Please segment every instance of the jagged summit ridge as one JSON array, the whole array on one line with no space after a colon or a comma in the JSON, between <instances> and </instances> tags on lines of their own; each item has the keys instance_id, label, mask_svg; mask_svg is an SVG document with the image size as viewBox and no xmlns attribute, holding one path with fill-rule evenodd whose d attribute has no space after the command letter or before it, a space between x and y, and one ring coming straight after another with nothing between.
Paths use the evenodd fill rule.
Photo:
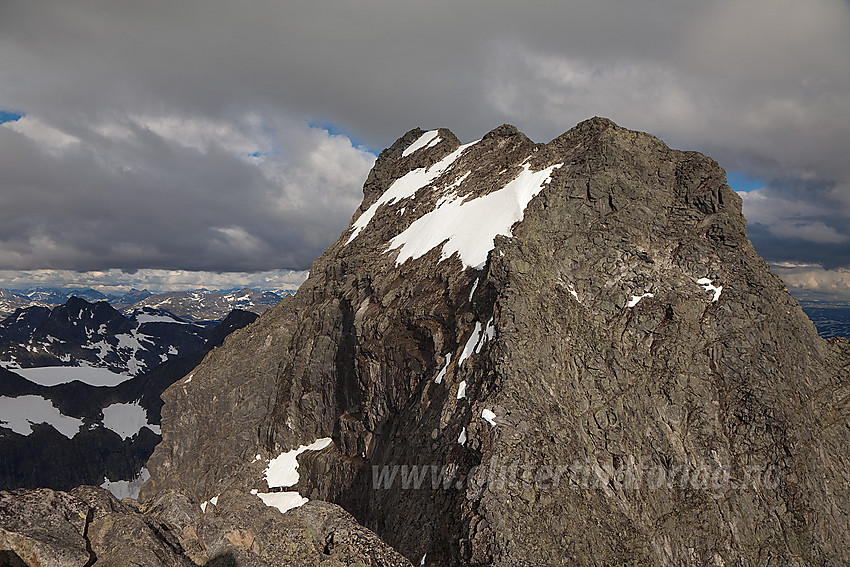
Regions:
<instances>
[{"instance_id":1,"label":"jagged summit ridge","mask_svg":"<svg viewBox=\"0 0 850 567\"><path fill-rule=\"evenodd\" d=\"M298 454L298 483L286 489L304 498L338 503L413 562L438 565L615 564L656 565L759 564L770 558L784 564L841 564L848 560L848 464L847 346L821 340L792 297L751 247L737 196L725 183L725 173L713 160L697 153L672 150L656 138L594 117L546 144L534 143L511 126L500 126L473 144L462 144L449 130L411 130L380 155L364 186L364 199L349 228L313 265L300 290L210 353L189 379L178 382L164 394L163 441L148 464L153 478L142 491L148 501L175 489L197 503L220 497L219 503L271 490L262 479L273 458L329 437L333 442L323 449ZM638 465L653 471L727 475L734 483L715 486L665 477L664 484L628 483L614 472L634 472ZM453 472L449 483L417 489L387 479L394 466ZM779 482L748 485L752 472L776 471ZM460 213L506 195L506 203L466 217ZM496 231L479 229L504 212ZM498 483L493 471L512 475L514 482ZM376 487L375 471L388 473Z\"/></svg>"},{"instance_id":2,"label":"jagged summit ridge","mask_svg":"<svg viewBox=\"0 0 850 567\"><path fill-rule=\"evenodd\" d=\"M480 195L467 187L481 186L480 169L477 176L472 175L476 162L464 156L483 139L457 147L436 163L414 169L394 181L384 193L354 220L346 244L350 244L372 221L379 209L384 207L383 214L410 215L416 219L401 233L391 239L386 252L399 249L396 264L420 257L441 244L441 262L456 253L465 267L482 268L496 235L510 236L512 225L521 220L523 212L528 203L550 180L553 170L561 167L563 163L548 166L538 171L531 169L530 156L519 164L519 168L506 166L494 182L502 188ZM402 158L424 151L440 142L439 129L424 133L402 152ZM422 213L422 205L426 198L417 194L423 189L430 191L437 200L432 210ZM485 138L490 141L498 135L516 135L508 126Z\"/></svg>"}]
</instances>

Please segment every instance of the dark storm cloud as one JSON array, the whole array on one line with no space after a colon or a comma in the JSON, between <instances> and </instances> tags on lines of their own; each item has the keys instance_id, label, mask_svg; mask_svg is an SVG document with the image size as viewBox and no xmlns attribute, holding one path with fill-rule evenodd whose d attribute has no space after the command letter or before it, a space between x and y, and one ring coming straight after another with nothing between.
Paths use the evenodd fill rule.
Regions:
<instances>
[{"instance_id":1,"label":"dark storm cloud","mask_svg":"<svg viewBox=\"0 0 850 567\"><path fill-rule=\"evenodd\" d=\"M769 223L750 233L770 261L798 259L846 267L850 176L850 9L841 0L814 0L805 3L765 0L684 3L672 0L565 2L442 1L410 3L380 1L142 2L62 2L5 1L0 11L0 110L25 113L23 120L0 127L1 204L5 223L0 229L0 268L53 268L153 267L236 270L303 268L343 230L357 204L371 156L351 146L349 140L306 124L327 124L378 151L411 127L449 127L463 140L472 140L503 122L512 122L534 139L546 142L586 117L603 114L628 127L652 132L675 147L703 151L730 169L768 182L746 202L746 214Z\"/></svg>"},{"instance_id":2,"label":"dark storm cloud","mask_svg":"<svg viewBox=\"0 0 850 567\"><path fill-rule=\"evenodd\" d=\"M79 138L59 144L38 144L23 133L7 128L0 129L0 168L5 172L0 205L5 220L0 227L0 260L5 268L64 268L73 270L151 267L200 270L266 270L283 266L306 267L339 232L359 199L359 182L371 163L371 156L351 147L346 139L332 138L301 123L290 127L302 130L309 153L331 152L330 167L300 171L310 159L300 156L301 148L288 149L288 160L274 161L228 150L215 142L200 148L187 145L132 124L118 137L107 137L78 128ZM358 176L351 180L334 178L334 166ZM178 139L192 125L178 124L172 127ZM336 190L335 201L322 197L329 186Z\"/></svg>"}]
</instances>

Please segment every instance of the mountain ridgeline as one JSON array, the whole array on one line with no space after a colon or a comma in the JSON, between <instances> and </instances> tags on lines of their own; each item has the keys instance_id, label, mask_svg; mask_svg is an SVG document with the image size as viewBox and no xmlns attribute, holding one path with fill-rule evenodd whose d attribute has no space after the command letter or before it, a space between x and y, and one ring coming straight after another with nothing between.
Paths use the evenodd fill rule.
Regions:
<instances>
[{"instance_id":1,"label":"mountain ridgeline","mask_svg":"<svg viewBox=\"0 0 850 567\"><path fill-rule=\"evenodd\" d=\"M53 308L64 304L73 298L85 300L92 303L106 302L126 315L146 309L166 311L188 322L203 324L214 324L224 319L233 309L237 309L259 313L279 302L283 294L295 291L290 285L278 293L245 288L237 290L213 291L204 289L174 292L152 293L147 290L132 289L124 293L109 296L92 289L66 288L37 288L33 290L16 292L0 288L0 319L8 317L17 310L34 306L48 308Z\"/></svg>"},{"instance_id":2,"label":"mountain ridgeline","mask_svg":"<svg viewBox=\"0 0 850 567\"><path fill-rule=\"evenodd\" d=\"M167 547L150 565L333 565L357 562L368 565L846 565L850 559L850 342L824 339L748 241L739 197L726 185L725 173L714 161L698 153L673 150L654 137L594 117L544 145L505 124L472 144L462 144L449 130L410 131L381 153L364 186L364 199L350 226L315 263L301 288L210 352L198 367L163 393L162 439L147 464L152 478L142 488L138 510L82 489L61 496L64 508L87 510L86 537L98 558L118 554L122 537L104 538L122 520ZM46 518L31 493L0 497L0 540L15 527L1 511Z\"/></svg>"}]
</instances>

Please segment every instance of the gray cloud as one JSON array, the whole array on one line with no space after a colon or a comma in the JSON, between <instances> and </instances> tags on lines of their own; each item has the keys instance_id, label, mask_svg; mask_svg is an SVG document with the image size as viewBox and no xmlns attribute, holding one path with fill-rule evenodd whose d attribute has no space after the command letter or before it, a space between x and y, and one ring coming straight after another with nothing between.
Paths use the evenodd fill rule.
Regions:
<instances>
[{"instance_id":1,"label":"gray cloud","mask_svg":"<svg viewBox=\"0 0 850 567\"><path fill-rule=\"evenodd\" d=\"M0 128L0 212L0 268L255 270L304 267L343 230L356 206L372 157L356 144L378 151L410 128L446 126L468 141L504 122L512 122L534 139L546 141L593 114L607 116L625 126L654 133L675 147L704 151L729 169L765 180L766 187L745 198L751 238L770 261L816 262L827 267L850 266L850 159L850 9L845 1L823 0L795 3L755 0L684 3L673 0L510 2L498 0L404 3L370 0L355 3L254 1L112 2L4 1L0 26L0 109L26 112L24 120ZM323 124L344 135L334 135L310 124Z\"/></svg>"},{"instance_id":2,"label":"gray cloud","mask_svg":"<svg viewBox=\"0 0 850 567\"><path fill-rule=\"evenodd\" d=\"M301 123L281 124L263 123L262 129L238 120L223 124L205 119L128 119L119 124L77 125L72 134L58 135L28 117L0 129L0 169L11 174L5 176L0 202L6 220L0 227L0 266L10 269L59 268L76 270L148 267L203 270L266 270L281 267L306 267L337 236L359 201L361 184L375 156L351 146L350 140Z\"/></svg>"}]
</instances>

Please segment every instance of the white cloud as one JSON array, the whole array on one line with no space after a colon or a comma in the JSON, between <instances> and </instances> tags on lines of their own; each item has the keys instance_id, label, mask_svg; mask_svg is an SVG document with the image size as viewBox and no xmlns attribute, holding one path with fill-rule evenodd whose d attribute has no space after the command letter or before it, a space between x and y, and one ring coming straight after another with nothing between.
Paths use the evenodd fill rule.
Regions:
<instances>
[{"instance_id":1,"label":"white cloud","mask_svg":"<svg viewBox=\"0 0 850 567\"><path fill-rule=\"evenodd\" d=\"M203 288L212 289L226 289L246 287L264 290L279 290L294 289L301 285L308 275L307 271L276 270L257 272L212 272L177 270L145 269L129 272L118 270L99 270L83 272L64 270L42 269L44 270L0 270L0 288L19 289L28 289L36 287L73 286L97 289L104 293L119 293L128 291L132 288L141 289L145 288L153 292L178 291Z\"/></svg>"},{"instance_id":2,"label":"white cloud","mask_svg":"<svg viewBox=\"0 0 850 567\"><path fill-rule=\"evenodd\" d=\"M259 240L247 232L244 228L235 226L229 227L217 227L213 229L219 232L223 237L216 244L234 248L237 252L245 254L255 254L261 250L262 246Z\"/></svg>"},{"instance_id":3,"label":"white cloud","mask_svg":"<svg viewBox=\"0 0 850 567\"><path fill-rule=\"evenodd\" d=\"M268 132L263 129L262 118L255 114L238 117L235 121L215 120L207 118L190 118L178 116L133 116L132 121L138 126L149 129L162 137L176 142L185 147L203 151L211 147L217 147L229 152L246 156L253 153L268 152L273 149L273 141ZM106 126L105 132L121 137L126 130L122 132L113 127Z\"/></svg>"},{"instance_id":4,"label":"white cloud","mask_svg":"<svg viewBox=\"0 0 850 567\"><path fill-rule=\"evenodd\" d=\"M792 291L811 291L836 296L844 300L850 300L850 270L844 269L835 269L831 270L818 266L780 266L774 265L773 269L783 280Z\"/></svg>"},{"instance_id":5,"label":"white cloud","mask_svg":"<svg viewBox=\"0 0 850 567\"><path fill-rule=\"evenodd\" d=\"M536 52L519 43L497 44L494 53L487 99L500 112L512 120L531 124L534 129L544 130L554 116L569 116L577 121L596 115L607 116L636 128L653 129L684 122L690 127L706 126L702 121L700 93L687 84L687 76L670 67L656 61L626 58L612 61L598 61L562 55Z\"/></svg>"},{"instance_id":6,"label":"white cloud","mask_svg":"<svg viewBox=\"0 0 850 567\"><path fill-rule=\"evenodd\" d=\"M810 242L825 244L836 244L843 243L850 240L850 237L839 233L838 231L821 221L800 222L796 223L786 221L778 223L769 227L770 232L776 236L783 238L796 238Z\"/></svg>"},{"instance_id":7,"label":"white cloud","mask_svg":"<svg viewBox=\"0 0 850 567\"><path fill-rule=\"evenodd\" d=\"M81 142L79 139L43 122L37 118L29 116L25 116L16 121L8 122L1 125L9 129L24 135L46 151L53 152L60 151L68 145Z\"/></svg>"},{"instance_id":8,"label":"white cloud","mask_svg":"<svg viewBox=\"0 0 850 567\"><path fill-rule=\"evenodd\" d=\"M250 113L219 120L165 116L84 122L64 121L61 126L75 134L75 143L31 139L31 144L20 144L21 131L0 128L0 166L7 173L0 196L0 204L8 221L0 229L0 267L26 269L48 267L72 269L160 267L205 270L260 270L307 267L329 243L340 235L362 196L362 184L376 157L364 149L354 147L346 136L334 134L301 121ZM30 118L30 123L41 124L39 132L60 130Z\"/></svg>"}]
</instances>

